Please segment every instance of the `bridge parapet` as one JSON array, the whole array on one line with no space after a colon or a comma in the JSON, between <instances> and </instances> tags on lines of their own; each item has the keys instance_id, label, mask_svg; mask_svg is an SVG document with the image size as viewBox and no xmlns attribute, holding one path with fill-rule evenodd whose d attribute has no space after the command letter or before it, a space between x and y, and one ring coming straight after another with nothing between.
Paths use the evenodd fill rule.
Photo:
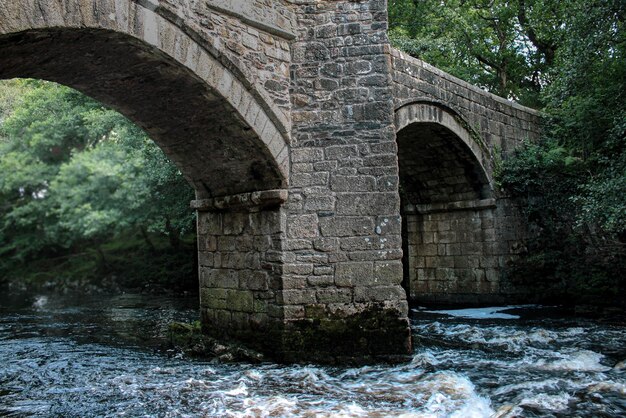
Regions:
<instances>
[{"instance_id":1,"label":"bridge parapet","mask_svg":"<svg viewBox=\"0 0 626 418\"><path fill-rule=\"evenodd\" d=\"M467 129L478 134L481 140L492 155L494 151L501 151L505 156L526 140L536 140L540 134L541 116L539 112L492 94L447 73L425 62L392 48L391 50L394 104L397 109L414 102L424 102L441 105L456 113L467 125Z\"/></svg>"}]
</instances>

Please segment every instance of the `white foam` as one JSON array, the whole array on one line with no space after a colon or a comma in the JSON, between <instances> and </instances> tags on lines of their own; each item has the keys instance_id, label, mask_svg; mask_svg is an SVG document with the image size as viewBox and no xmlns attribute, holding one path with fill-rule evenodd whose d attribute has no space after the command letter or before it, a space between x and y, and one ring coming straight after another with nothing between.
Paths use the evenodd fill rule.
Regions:
<instances>
[{"instance_id":1,"label":"white foam","mask_svg":"<svg viewBox=\"0 0 626 418\"><path fill-rule=\"evenodd\" d=\"M601 364L600 361L605 357L601 354L587 350L583 350L568 354L560 354L564 357L560 360L550 361L546 361L542 358L535 364L537 368L545 370L580 371L591 372L604 372L612 369L611 368Z\"/></svg>"},{"instance_id":2,"label":"white foam","mask_svg":"<svg viewBox=\"0 0 626 418\"><path fill-rule=\"evenodd\" d=\"M458 309L450 310L426 310L421 312L430 313L443 314L454 317L458 317L472 319L519 319L520 316L500 312L517 308L527 308L535 306L533 305L519 305L517 306L491 307Z\"/></svg>"},{"instance_id":3,"label":"white foam","mask_svg":"<svg viewBox=\"0 0 626 418\"><path fill-rule=\"evenodd\" d=\"M36 309L41 309L45 307L48 303L48 299L49 300L47 296L37 296L33 304L33 307Z\"/></svg>"},{"instance_id":4,"label":"white foam","mask_svg":"<svg viewBox=\"0 0 626 418\"><path fill-rule=\"evenodd\" d=\"M550 395L541 393L531 397L525 398L519 402L519 406L529 406L555 412L567 410L569 402L572 398L569 394L563 392L556 395Z\"/></svg>"},{"instance_id":5,"label":"white foam","mask_svg":"<svg viewBox=\"0 0 626 418\"><path fill-rule=\"evenodd\" d=\"M242 395L247 396L248 394L248 389L246 384L242 382L237 386L237 387L232 389L232 390L224 392L225 395L231 396L235 396Z\"/></svg>"},{"instance_id":6,"label":"white foam","mask_svg":"<svg viewBox=\"0 0 626 418\"><path fill-rule=\"evenodd\" d=\"M499 387L494 392L495 395L501 395L511 393L519 393L523 391L536 392L546 392L549 390L554 390L558 388L564 382L560 379L545 379L547 380L535 381L527 381L519 383L511 384Z\"/></svg>"}]
</instances>

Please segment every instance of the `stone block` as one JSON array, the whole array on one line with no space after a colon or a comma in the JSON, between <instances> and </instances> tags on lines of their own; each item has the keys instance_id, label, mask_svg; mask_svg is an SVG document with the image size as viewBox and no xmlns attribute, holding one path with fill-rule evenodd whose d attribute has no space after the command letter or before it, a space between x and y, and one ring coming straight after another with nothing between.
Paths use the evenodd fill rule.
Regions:
<instances>
[{"instance_id":1,"label":"stone block","mask_svg":"<svg viewBox=\"0 0 626 418\"><path fill-rule=\"evenodd\" d=\"M402 224L402 220L400 216L384 216L376 218L376 224L375 231L378 235L397 234L397 235L401 234Z\"/></svg>"},{"instance_id":2,"label":"stone block","mask_svg":"<svg viewBox=\"0 0 626 418\"><path fill-rule=\"evenodd\" d=\"M259 254L255 253L225 252L221 254L221 267L224 268L236 270L239 270L247 268L251 268L251 269L260 267Z\"/></svg>"},{"instance_id":3,"label":"stone block","mask_svg":"<svg viewBox=\"0 0 626 418\"><path fill-rule=\"evenodd\" d=\"M369 192L376 190L376 179L372 176L346 176L336 175L331 177L331 190L337 192L354 192L358 191Z\"/></svg>"},{"instance_id":4,"label":"stone block","mask_svg":"<svg viewBox=\"0 0 626 418\"><path fill-rule=\"evenodd\" d=\"M282 278L282 290L306 289L308 286L306 276L290 276Z\"/></svg>"},{"instance_id":5,"label":"stone block","mask_svg":"<svg viewBox=\"0 0 626 418\"><path fill-rule=\"evenodd\" d=\"M312 289L297 289L295 290L283 290L277 294L277 298L278 302L287 305L303 305L312 304L316 303L316 291Z\"/></svg>"},{"instance_id":6,"label":"stone block","mask_svg":"<svg viewBox=\"0 0 626 418\"><path fill-rule=\"evenodd\" d=\"M281 211L272 211L268 210L249 214L249 222L250 228L249 233L253 235L265 236L280 233L285 230L285 219Z\"/></svg>"},{"instance_id":7,"label":"stone block","mask_svg":"<svg viewBox=\"0 0 626 418\"><path fill-rule=\"evenodd\" d=\"M320 289L316 290L317 300L320 303L348 303L352 302L352 290L347 288L342 288L336 289Z\"/></svg>"},{"instance_id":8,"label":"stone block","mask_svg":"<svg viewBox=\"0 0 626 418\"><path fill-rule=\"evenodd\" d=\"M402 287L398 285L399 286L387 286L365 287L354 287L354 302L378 302L402 300L406 299L406 293Z\"/></svg>"},{"instance_id":9,"label":"stone block","mask_svg":"<svg viewBox=\"0 0 626 418\"><path fill-rule=\"evenodd\" d=\"M232 324L232 316L231 311L227 310L223 310L215 310L214 314L215 322L215 327L225 330L231 328Z\"/></svg>"},{"instance_id":10,"label":"stone block","mask_svg":"<svg viewBox=\"0 0 626 418\"><path fill-rule=\"evenodd\" d=\"M294 187L306 187L322 185L327 185L329 180L329 174L326 172L316 172L312 173L296 173L292 174L291 179L291 185Z\"/></svg>"},{"instance_id":11,"label":"stone block","mask_svg":"<svg viewBox=\"0 0 626 418\"><path fill-rule=\"evenodd\" d=\"M313 274L313 264L284 264L282 267L284 275L285 274L304 275L308 275Z\"/></svg>"},{"instance_id":12,"label":"stone block","mask_svg":"<svg viewBox=\"0 0 626 418\"><path fill-rule=\"evenodd\" d=\"M352 215L356 216L361 215L383 215L387 214L392 215L399 212L399 196L395 193L345 193L337 194L337 203L336 210L338 215Z\"/></svg>"},{"instance_id":13,"label":"stone block","mask_svg":"<svg viewBox=\"0 0 626 418\"><path fill-rule=\"evenodd\" d=\"M201 270L200 275L200 286L208 288L237 288L239 284L238 277L233 270L219 269L212 269L210 270Z\"/></svg>"},{"instance_id":14,"label":"stone block","mask_svg":"<svg viewBox=\"0 0 626 418\"><path fill-rule=\"evenodd\" d=\"M351 287L363 280L370 280L373 274L373 263L369 262L344 262L342 263L338 263L335 267L335 284L340 287Z\"/></svg>"},{"instance_id":15,"label":"stone block","mask_svg":"<svg viewBox=\"0 0 626 418\"><path fill-rule=\"evenodd\" d=\"M340 248L345 251L379 250L390 249L396 249L401 247L401 237L398 235L390 235L388 236L374 236L352 237L341 238L340 243Z\"/></svg>"},{"instance_id":16,"label":"stone block","mask_svg":"<svg viewBox=\"0 0 626 418\"><path fill-rule=\"evenodd\" d=\"M446 250L445 255L450 256L462 255L461 245L459 244L446 244Z\"/></svg>"},{"instance_id":17,"label":"stone block","mask_svg":"<svg viewBox=\"0 0 626 418\"><path fill-rule=\"evenodd\" d=\"M314 269L314 275L318 276L331 275L332 275L334 271L333 267L329 266L315 266Z\"/></svg>"},{"instance_id":18,"label":"stone block","mask_svg":"<svg viewBox=\"0 0 626 418\"><path fill-rule=\"evenodd\" d=\"M211 235L198 235L198 250L201 251L211 252L216 251L217 247L217 240L215 236Z\"/></svg>"},{"instance_id":19,"label":"stone block","mask_svg":"<svg viewBox=\"0 0 626 418\"><path fill-rule=\"evenodd\" d=\"M363 216L332 216L319 219L319 224L322 236L327 237L342 237L355 236L372 235L374 232L374 218Z\"/></svg>"},{"instance_id":20,"label":"stone block","mask_svg":"<svg viewBox=\"0 0 626 418\"><path fill-rule=\"evenodd\" d=\"M294 215L288 217L288 236L291 238L312 238L318 236L318 216L314 214L310 214L308 215Z\"/></svg>"},{"instance_id":21,"label":"stone block","mask_svg":"<svg viewBox=\"0 0 626 418\"><path fill-rule=\"evenodd\" d=\"M228 290L226 298L226 302L229 309L240 312L254 312L254 305L253 294L251 291L243 290Z\"/></svg>"},{"instance_id":22,"label":"stone block","mask_svg":"<svg viewBox=\"0 0 626 418\"><path fill-rule=\"evenodd\" d=\"M314 162L323 160L324 156L324 152L322 148L296 148L291 150L291 158L293 163L306 162Z\"/></svg>"},{"instance_id":23,"label":"stone block","mask_svg":"<svg viewBox=\"0 0 626 418\"><path fill-rule=\"evenodd\" d=\"M376 282L377 283L387 285L398 285L402 282L403 276L403 267L401 261L386 261L382 262L375 262L374 265L373 276Z\"/></svg>"},{"instance_id":24,"label":"stone block","mask_svg":"<svg viewBox=\"0 0 626 418\"><path fill-rule=\"evenodd\" d=\"M356 145L338 145L336 146L329 146L325 148L325 154L327 159L332 160L342 160L356 157L360 154Z\"/></svg>"},{"instance_id":25,"label":"stone block","mask_svg":"<svg viewBox=\"0 0 626 418\"><path fill-rule=\"evenodd\" d=\"M241 289L245 289L257 291L268 290L268 276L267 272L263 271L249 270L245 270L239 273L239 286Z\"/></svg>"},{"instance_id":26,"label":"stone block","mask_svg":"<svg viewBox=\"0 0 626 418\"><path fill-rule=\"evenodd\" d=\"M198 233L202 234L213 235L221 235L223 231L222 230L222 214L216 213L202 212L198 214Z\"/></svg>"},{"instance_id":27,"label":"stone block","mask_svg":"<svg viewBox=\"0 0 626 418\"><path fill-rule=\"evenodd\" d=\"M437 243L444 244L453 243L457 242L457 232L453 231L437 231L435 234L434 238L434 242Z\"/></svg>"},{"instance_id":28,"label":"stone block","mask_svg":"<svg viewBox=\"0 0 626 418\"><path fill-rule=\"evenodd\" d=\"M307 283L312 286L315 287L325 287L334 285L334 277L331 273L331 275L319 275L309 276L307 279Z\"/></svg>"},{"instance_id":29,"label":"stone block","mask_svg":"<svg viewBox=\"0 0 626 418\"><path fill-rule=\"evenodd\" d=\"M423 244L417 246L417 251L418 255L423 256L436 256L438 253L438 246L435 244Z\"/></svg>"},{"instance_id":30,"label":"stone block","mask_svg":"<svg viewBox=\"0 0 626 418\"><path fill-rule=\"evenodd\" d=\"M198 262L200 266L209 267L213 267L214 265L214 254L209 252L200 251L199 253L198 251Z\"/></svg>"},{"instance_id":31,"label":"stone block","mask_svg":"<svg viewBox=\"0 0 626 418\"><path fill-rule=\"evenodd\" d=\"M305 316L305 307L301 305L287 305L282 307L282 311L281 314L285 316L284 317L285 319L289 319L304 318Z\"/></svg>"},{"instance_id":32,"label":"stone block","mask_svg":"<svg viewBox=\"0 0 626 418\"><path fill-rule=\"evenodd\" d=\"M301 263L311 263L316 265L323 264L328 264L328 254L312 253L301 253L296 255L296 260Z\"/></svg>"},{"instance_id":33,"label":"stone block","mask_svg":"<svg viewBox=\"0 0 626 418\"><path fill-rule=\"evenodd\" d=\"M439 262L439 257L433 256L434 257L427 256L429 257L424 257L425 262L424 266L427 268L435 268L439 267L439 265L438 260Z\"/></svg>"},{"instance_id":34,"label":"stone block","mask_svg":"<svg viewBox=\"0 0 626 418\"><path fill-rule=\"evenodd\" d=\"M335 207L335 198L331 196L317 196L315 197L309 197L305 199L304 210L309 211L333 211Z\"/></svg>"},{"instance_id":35,"label":"stone block","mask_svg":"<svg viewBox=\"0 0 626 418\"><path fill-rule=\"evenodd\" d=\"M464 255L480 255L482 252L482 243L478 242L479 243L462 243L461 246L461 254Z\"/></svg>"},{"instance_id":36,"label":"stone block","mask_svg":"<svg viewBox=\"0 0 626 418\"><path fill-rule=\"evenodd\" d=\"M498 282L500 279L500 275L498 270L493 268L487 268L489 269L485 269L485 280L488 282Z\"/></svg>"},{"instance_id":37,"label":"stone block","mask_svg":"<svg viewBox=\"0 0 626 418\"><path fill-rule=\"evenodd\" d=\"M231 236L218 236L217 239L217 248L222 252L230 252L234 251L239 248L237 240L237 237Z\"/></svg>"},{"instance_id":38,"label":"stone block","mask_svg":"<svg viewBox=\"0 0 626 418\"><path fill-rule=\"evenodd\" d=\"M312 249L313 247L312 243L310 239L287 239L285 244L285 250L289 251L293 251L304 250Z\"/></svg>"},{"instance_id":39,"label":"stone block","mask_svg":"<svg viewBox=\"0 0 626 418\"><path fill-rule=\"evenodd\" d=\"M359 251L348 252L348 258L353 261L375 261L396 260L400 260L403 254L401 249L390 249L386 250Z\"/></svg>"},{"instance_id":40,"label":"stone block","mask_svg":"<svg viewBox=\"0 0 626 418\"><path fill-rule=\"evenodd\" d=\"M333 252L337 250L339 246L339 242L338 238L318 238L313 241L313 246L316 250L324 252Z\"/></svg>"}]
</instances>

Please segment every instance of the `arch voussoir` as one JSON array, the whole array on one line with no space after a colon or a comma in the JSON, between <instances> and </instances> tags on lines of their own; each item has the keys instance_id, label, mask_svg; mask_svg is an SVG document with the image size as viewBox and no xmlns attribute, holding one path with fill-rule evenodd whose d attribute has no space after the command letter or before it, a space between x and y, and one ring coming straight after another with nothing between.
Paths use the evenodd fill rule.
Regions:
<instances>
[{"instance_id":1,"label":"arch voussoir","mask_svg":"<svg viewBox=\"0 0 626 418\"><path fill-rule=\"evenodd\" d=\"M204 84L205 94L210 103L207 107L215 106L216 100L220 102L222 112L229 115L224 120L233 119L227 130L232 131L233 125L241 125L241 136L256 142L259 149L255 156L265 155L265 163L275 180L266 186L252 182L248 188L241 183L230 187L204 187L216 178L201 178L201 163L189 164L195 168L195 173L189 173L184 166L180 168L202 196L248 192L254 189L286 187L289 176L289 164L281 153L287 147L289 140L287 127L282 124L280 117L273 113L271 103L264 101L263 94L250 88L251 82L242 79L243 72L231 71L237 68L235 64L224 65L225 56L220 55L219 59L174 22L148 7L131 0L109 0L69 2L53 2L37 0L23 0L0 5L0 37L38 32L36 38L43 38L48 34L59 37L62 31L89 32L89 36L114 39L114 42L124 42L123 36L134 37L134 54L146 54L154 62L160 55L170 68L170 73L189 71L185 76L195 80L189 82ZM80 83L72 86L72 80L45 73L45 69L24 74L3 74L0 68L0 76L26 76L50 79L81 89L88 94L92 93ZM161 143L158 133L163 132L151 122L136 121L153 135L156 142L167 152L179 147L181 141L170 139ZM124 103L107 102L108 95L95 92L93 96L125 113ZM71 54L71 48L66 48L50 59L55 60L80 58L63 56ZM120 73L124 72L124 63L104 63ZM179 162L186 158L179 155L169 155L173 160ZM230 175L225 178L245 178L246 172L239 175ZM117 59L114 57L103 57L101 61ZM236 170L235 163L231 162L231 169Z\"/></svg>"}]
</instances>

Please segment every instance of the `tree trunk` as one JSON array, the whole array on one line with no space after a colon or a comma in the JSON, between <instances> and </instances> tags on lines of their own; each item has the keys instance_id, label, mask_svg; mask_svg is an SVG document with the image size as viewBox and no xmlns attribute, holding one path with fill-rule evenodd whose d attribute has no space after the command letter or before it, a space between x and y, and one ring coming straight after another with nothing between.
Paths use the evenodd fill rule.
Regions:
<instances>
[{"instance_id":1,"label":"tree trunk","mask_svg":"<svg viewBox=\"0 0 626 418\"><path fill-rule=\"evenodd\" d=\"M109 262L107 260L104 252L100 246L101 245L96 245L96 249L100 259L100 265L106 269L108 269L110 266Z\"/></svg>"},{"instance_id":2,"label":"tree trunk","mask_svg":"<svg viewBox=\"0 0 626 418\"><path fill-rule=\"evenodd\" d=\"M169 218L166 218L166 225L165 223L166 230L168 234L169 241L172 248L178 250L180 247L180 242L179 231L175 228L173 227Z\"/></svg>"},{"instance_id":3,"label":"tree trunk","mask_svg":"<svg viewBox=\"0 0 626 418\"><path fill-rule=\"evenodd\" d=\"M150 251L152 252L156 252L156 249L153 243L150 239L148 234L144 226L140 226L139 228L142 236Z\"/></svg>"}]
</instances>

